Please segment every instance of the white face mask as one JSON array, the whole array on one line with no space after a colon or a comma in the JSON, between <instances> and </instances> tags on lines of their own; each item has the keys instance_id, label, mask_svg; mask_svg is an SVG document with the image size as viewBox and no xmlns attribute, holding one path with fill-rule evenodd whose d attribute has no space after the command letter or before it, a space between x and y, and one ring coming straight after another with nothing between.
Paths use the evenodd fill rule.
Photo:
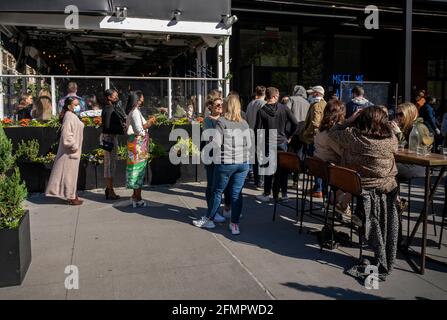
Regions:
<instances>
[{"instance_id":1,"label":"white face mask","mask_svg":"<svg viewBox=\"0 0 447 320\"><path fill-rule=\"evenodd\" d=\"M322 97L316 96L318 97L314 97L312 96L308 98L309 103L311 104L319 102L322 100Z\"/></svg>"},{"instance_id":2,"label":"white face mask","mask_svg":"<svg viewBox=\"0 0 447 320\"><path fill-rule=\"evenodd\" d=\"M76 114L79 114L81 110L80 107L80 105L76 105L74 108L73 112Z\"/></svg>"}]
</instances>

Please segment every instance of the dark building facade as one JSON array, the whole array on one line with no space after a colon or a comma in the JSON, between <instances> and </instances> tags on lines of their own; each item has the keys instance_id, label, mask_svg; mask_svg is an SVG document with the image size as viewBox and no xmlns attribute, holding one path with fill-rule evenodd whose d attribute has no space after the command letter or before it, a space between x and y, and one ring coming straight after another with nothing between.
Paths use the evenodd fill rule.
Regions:
<instances>
[{"instance_id":1,"label":"dark building facade","mask_svg":"<svg viewBox=\"0 0 447 320\"><path fill-rule=\"evenodd\" d=\"M319 84L330 90L337 91L341 81L379 81L390 82L393 90L398 89L398 95L402 97L405 75L405 18L406 8L405 1L280 1L232 0L232 12L239 17L238 23L234 25L231 43L233 82L234 89L239 91L244 100L248 100L256 84L279 86L282 94L291 94L294 86L300 84L306 87ZM425 89L440 100L440 109L445 108L447 97L447 3L438 1L413 1L412 64L412 88ZM366 29L365 22L371 15L371 11L365 12L365 8L373 3L378 9L378 29Z\"/></svg>"}]
</instances>

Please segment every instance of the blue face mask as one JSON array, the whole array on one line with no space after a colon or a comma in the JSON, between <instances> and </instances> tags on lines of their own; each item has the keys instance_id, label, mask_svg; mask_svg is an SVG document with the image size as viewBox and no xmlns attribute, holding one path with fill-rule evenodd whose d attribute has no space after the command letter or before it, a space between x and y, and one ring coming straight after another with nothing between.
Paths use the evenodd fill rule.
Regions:
<instances>
[{"instance_id":1,"label":"blue face mask","mask_svg":"<svg viewBox=\"0 0 447 320\"><path fill-rule=\"evenodd\" d=\"M81 110L80 107L80 105L76 105L74 108L74 110L73 110L75 114L79 114Z\"/></svg>"}]
</instances>

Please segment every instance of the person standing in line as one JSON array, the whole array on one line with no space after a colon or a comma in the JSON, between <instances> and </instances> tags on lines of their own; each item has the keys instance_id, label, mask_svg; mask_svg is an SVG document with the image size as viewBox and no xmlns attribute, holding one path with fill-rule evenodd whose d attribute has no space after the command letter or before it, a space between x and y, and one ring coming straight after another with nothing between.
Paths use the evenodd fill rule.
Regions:
<instances>
[{"instance_id":1,"label":"person standing in line","mask_svg":"<svg viewBox=\"0 0 447 320\"><path fill-rule=\"evenodd\" d=\"M126 116L124 111L122 110L117 90L112 89L107 89L104 94L106 100L106 104L102 111L102 122L103 128L102 133L100 136L100 143L104 151L104 177L106 180L107 185L105 191L106 200L116 200L120 198L114 191L113 186L113 177L115 173L117 154L118 142L117 135L124 135L126 126Z\"/></svg>"},{"instance_id":2,"label":"person standing in line","mask_svg":"<svg viewBox=\"0 0 447 320\"><path fill-rule=\"evenodd\" d=\"M323 86L316 86L307 91L310 96L309 100L310 104L310 108L308 113L303 127L299 135L300 139L303 143L307 144L307 155L313 157L315 148L314 145L314 137L319 131L325 108L327 104L323 97L325 93ZM318 198L322 198L323 196L322 190L323 192L322 180L319 178L315 178L315 185L312 192L312 196Z\"/></svg>"},{"instance_id":3,"label":"person standing in line","mask_svg":"<svg viewBox=\"0 0 447 320\"><path fill-rule=\"evenodd\" d=\"M204 120L204 131L210 129L216 129L217 121L220 117L222 113L223 109L223 102L222 98L218 97L207 103L209 105L210 113ZM231 197L228 186L224 191L224 205L223 214L216 213L214 217L213 221L220 223L225 222L225 219L231 217ZM207 180L206 195L207 205L209 209L211 203L213 182L215 165L214 163L209 164L205 165ZM212 137L211 137L208 143L212 142Z\"/></svg>"},{"instance_id":4,"label":"person standing in line","mask_svg":"<svg viewBox=\"0 0 447 320\"><path fill-rule=\"evenodd\" d=\"M126 178L127 182L127 188L134 190L131 198L131 202L134 208L139 207L146 207L146 202L142 198L141 193L149 155L148 145L149 141L148 128L154 123L151 121L146 121L141 113L140 109L144 104L144 96L142 92L138 90L136 91L130 92L126 108L127 120L126 118L127 132L127 149L128 153Z\"/></svg>"},{"instance_id":5,"label":"person standing in line","mask_svg":"<svg viewBox=\"0 0 447 320\"><path fill-rule=\"evenodd\" d=\"M288 107L282 104L278 103L279 97L279 89L272 87L266 88L266 104L259 110L255 127L256 130L263 129L265 130L265 146L266 153L268 153L269 147L269 130L277 130L277 151L287 151L289 138L287 135L286 130L287 122L291 122L291 127L290 131L292 136L294 135L298 127L298 123ZM264 178L264 190L263 194L256 196L256 200L263 202L269 202L272 189L273 175L266 175ZM279 181L275 181L275 183L279 183L282 194L281 201L288 201L287 190L287 182L288 174L286 173L279 176Z\"/></svg>"},{"instance_id":6,"label":"person standing in line","mask_svg":"<svg viewBox=\"0 0 447 320\"><path fill-rule=\"evenodd\" d=\"M85 111L85 100L81 97L77 95L77 93L78 87L76 82L70 81L67 86L67 95L60 99L58 105L58 111L60 112L62 108L64 105L65 99L67 99L69 97L73 97L77 98L80 104L80 110L81 112Z\"/></svg>"},{"instance_id":7,"label":"person standing in line","mask_svg":"<svg viewBox=\"0 0 447 320\"><path fill-rule=\"evenodd\" d=\"M250 129L255 130L256 120L258 111L266 104L265 98L265 94L266 88L263 86L257 86L254 99L248 104L246 111L246 119ZM259 166L255 158L255 163L250 165L249 177L253 176L255 184L258 189L263 189L264 185L264 176L259 175Z\"/></svg>"},{"instance_id":8,"label":"person standing in line","mask_svg":"<svg viewBox=\"0 0 447 320\"><path fill-rule=\"evenodd\" d=\"M82 151L83 133L84 125L75 113L79 113L80 109L78 98L72 97L68 97L66 100L59 117L62 124L60 134L58 150L45 193L46 196L56 197L68 199L68 205L82 205L83 201L78 198L77 193L77 185L79 166Z\"/></svg>"},{"instance_id":9,"label":"person standing in line","mask_svg":"<svg viewBox=\"0 0 447 320\"><path fill-rule=\"evenodd\" d=\"M364 89L360 86L356 86L351 90L352 96L352 100L347 103L346 106L346 118L350 118L357 110L365 108L373 105L373 103L372 103L365 98L364 97L364 93L365 95Z\"/></svg>"},{"instance_id":10,"label":"person standing in line","mask_svg":"<svg viewBox=\"0 0 447 320\"><path fill-rule=\"evenodd\" d=\"M439 136L441 132L437 126L436 121L435 111L433 107L433 105L436 101L435 99L431 97L427 97L425 102L424 105L419 108L419 116L424 119L424 123L434 135L436 135L435 134Z\"/></svg>"},{"instance_id":11,"label":"person standing in line","mask_svg":"<svg viewBox=\"0 0 447 320\"><path fill-rule=\"evenodd\" d=\"M248 124L241 116L241 106L238 95L231 95L226 98L224 108L224 113L217 121L216 129L219 134L212 141L221 151L219 158L219 162L215 164L213 180L212 196L208 210L207 215L198 220L194 220L193 224L198 227L211 229L216 227L213 220L220 206L222 194L228 185L231 196L231 221L229 224L229 228L232 234L236 235L240 234L239 221L242 212L243 200L242 191L249 167L249 152L251 145L251 137Z\"/></svg>"},{"instance_id":12,"label":"person standing in line","mask_svg":"<svg viewBox=\"0 0 447 320\"><path fill-rule=\"evenodd\" d=\"M35 105L31 111L32 118L41 121L46 121L51 119L52 115L52 108L51 93L47 90L42 89L39 93L39 95L35 104Z\"/></svg>"}]
</instances>

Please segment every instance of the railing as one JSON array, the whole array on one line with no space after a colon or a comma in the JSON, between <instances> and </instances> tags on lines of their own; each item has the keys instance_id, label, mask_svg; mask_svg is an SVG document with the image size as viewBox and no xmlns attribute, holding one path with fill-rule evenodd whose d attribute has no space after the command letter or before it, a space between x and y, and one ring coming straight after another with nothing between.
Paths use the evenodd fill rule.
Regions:
<instances>
[{"instance_id":1,"label":"railing","mask_svg":"<svg viewBox=\"0 0 447 320\"><path fill-rule=\"evenodd\" d=\"M102 76L67 76L45 75L0 75L0 119L7 117L14 117L16 105L20 102L20 95L30 93L33 97L34 104L43 99L46 101L43 108L51 109L51 114L55 115L59 113L61 106L61 100L67 95L67 86L69 82L77 82L77 95L85 99L93 94L97 99L99 105L103 105L103 93L105 89L116 89L124 106L126 104L128 92L132 90L141 90L145 97L144 107L141 108L143 114L147 115L159 112L161 108L166 108L170 118L184 112L186 106L193 105L194 111L197 115L202 114L204 110L204 103L208 92L213 89L223 90L226 79L211 78L151 77Z\"/></svg>"}]
</instances>

